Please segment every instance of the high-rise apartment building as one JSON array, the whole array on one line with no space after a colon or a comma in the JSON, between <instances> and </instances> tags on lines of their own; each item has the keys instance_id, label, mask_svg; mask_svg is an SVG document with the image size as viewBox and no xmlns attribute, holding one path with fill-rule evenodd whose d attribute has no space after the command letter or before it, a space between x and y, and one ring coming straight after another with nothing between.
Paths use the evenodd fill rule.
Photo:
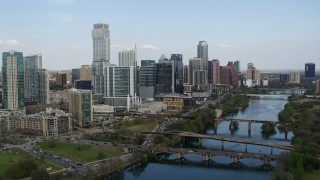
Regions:
<instances>
[{"instance_id":1,"label":"high-rise apartment building","mask_svg":"<svg viewBox=\"0 0 320 180\"><path fill-rule=\"evenodd\" d=\"M206 41L199 41L199 44L197 46L197 57L202 59L202 70L208 70L208 59L209 61L208 52L208 43L207 45Z\"/></svg>"},{"instance_id":2,"label":"high-rise apartment building","mask_svg":"<svg viewBox=\"0 0 320 180\"><path fill-rule=\"evenodd\" d=\"M208 64L208 80L209 84L219 84L220 82L220 61L216 59L209 61Z\"/></svg>"},{"instance_id":3,"label":"high-rise apartment building","mask_svg":"<svg viewBox=\"0 0 320 180\"><path fill-rule=\"evenodd\" d=\"M21 52L12 51L8 52L4 52L2 55L2 67L3 81L3 85L2 83L3 89L4 109L9 110L20 110L24 108L25 104L25 99L24 78L24 70L23 53Z\"/></svg>"},{"instance_id":4,"label":"high-rise apartment building","mask_svg":"<svg viewBox=\"0 0 320 180\"><path fill-rule=\"evenodd\" d=\"M203 70L202 62L203 64L202 58L191 58L193 59L189 59L189 83L190 85L194 85L193 78L194 74L193 76L195 70Z\"/></svg>"},{"instance_id":5,"label":"high-rise apartment building","mask_svg":"<svg viewBox=\"0 0 320 180\"><path fill-rule=\"evenodd\" d=\"M141 64L139 76L139 96L143 98L148 98L146 99L154 100L155 91L156 85L156 67L155 60L141 60Z\"/></svg>"},{"instance_id":6,"label":"high-rise apartment building","mask_svg":"<svg viewBox=\"0 0 320 180\"><path fill-rule=\"evenodd\" d=\"M239 85L239 76L233 64L233 62L228 62L227 66L220 66L220 83L223 84L230 84L234 87L238 87Z\"/></svg>"},{"instance_id":7,"label":"high-rise apartment building","mask_svg":"<svg viewBox=\"0 0 320 180\"><path fill-rule=\"evenodd\" d=\"M129 50L128 52L128 50L122 51L118 53L119 62L119 66L135 66L136 68L137 64L137 49L136 46L133 50Z\"/></svg>"},{"instance_id":8,"label":"high-rise apartment building","mask_svg":"<svg viewBox=\"0 0 320 180\"><path fill-rule=\"evenodd\" d=\"M92 65L93 85L93 93L96 94L103 94L104 92L104 67L110 64L110 38L109 25L107 24L94 24L94 29L92 30L93 48L93 61Z\"/></svg>"},{"instance_id":9,"label":"high-rise apartment building","mask_svg":"<svg viewBox=\"0 0 320 180\"><path fill-rule=\"evenodd\" d=\"M208 77L207 72L206 70L194 70L193 73L193 85L198 86L207 85L208 82L207 77Z\"/></svg>"},{"instance_id":10,"label":"high-rise apartment building","mask_svg":"<svg viewBox=\"0 0 320 180\"><path fill-rule=\"evenodd\" d=\"M174 62L174 69L175 83L175 87L174 92L177 93L183 93L183 58L182 54L171 54L171 56L170 60L173 60Z\"/></svg>"},{"instance_id":11,"label":"high-rise apartment building","mask_svg":"<svg viewBox=\"0 0 320 180\"><path fill-rule=\"evenodd\" d=\"M92 66L88 65L82 65L80 68L80 80L91 80L92 78Z\"/></svg>"},{"instance_id":12,"label":"high-rise apartment building","mask_svg":"<svg viewBox=\"0 0 320 180\"><path fill-rule=\"evenodd\" d=\"M73 114L74 123L79 127L86 127L90 126L93 118L92 111L92 94L91 90L84 90L74 89L74 88L69 90L69 112Z\"/></svg>"},{"instance_id":13,"label":"high-rise apartment building","mask_svg":"<svg viewBox=\"0 0 320 180\"><path fill-rule=\"evenodd\" d=\"M48 71L49 70L44 69L40 69L39 71L38 69L38 74L39 86L38 91L39 89L39 103L42 104L49 104L50 102L50 94L49 85L50 75Z\"/></svg>"},{"instance_id":14,"label":"high-rise apartment building","mask_svg":"<svg viewBox=\"0 0 320 180\"><path fill-rule=\"evenodd\" d=\"M39 102L40 82L39 79L39 70L43 69L42 68L42 56L40 55L31 55L33 56L28 56L24 57L24 74L25 81L24 85L25 91L25 101L29 103L32 103Z\"/></svg>"},{"instance_id":15,"label":"high-rise apartment building","mask_svg":"<svg viewBox=\"0 0 320 180\"><path fill-rule=\"evenodd\" d=\"M291 72L289 75L289 82L292 83L300 83L300 72Z\"/></svg>"},{"instance_id":16,"label":"high-rise apartment building","mask_svg":"<svg viewBox=\"0 0 320 180\"><path fill-rule=\"evenodd\" d=\"M258 86L260 83L260 71L258 70L254 67L253 63L248 63L248 67L246 75L246 79L248 80L255 81Z\"/></svg>"},{"instance_id":17,"label":"high-rise apartment building","mask_svg":"<svg viewBox=\"0 0 320 180\"><path fill-rule=\"evenodd\" d=\"M156 89L156 94L163 94L174 93L175 91L175 61L173 60L163 59L165 60L159 60L159 63L156 64L156 84L157 82Z\"/></svg>"},{"instance_id":18,"label":"high-rise apartment building","mask_svg":"<svg viewBox=\"0 0 320 180\"><path fill-rule=\"evenodd\" d=\"M56 80L56 84L61 86L65 86L67 83L67 74L66 73L62 73L58 72L58 74L57 72L55 76Z\"/></svg>"},{"instance_id":19,"label":"high-rise apartment building","mask_svg":"<svg viewBox=\"0 0 320 180\"><path fill-rule=\"evenodd\" d=\"M315 77L315 64L313 63L306 63L305 66L305 77L307 78L311 78Z\"/></svg>"}]
</instances>

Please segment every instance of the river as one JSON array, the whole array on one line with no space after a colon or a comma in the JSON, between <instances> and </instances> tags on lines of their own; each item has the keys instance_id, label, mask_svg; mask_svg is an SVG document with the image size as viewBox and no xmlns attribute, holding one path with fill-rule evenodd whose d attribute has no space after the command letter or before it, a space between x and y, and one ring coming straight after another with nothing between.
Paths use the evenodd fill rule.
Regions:
<instances>
[{"instance_id":1,"label":"river","mask_svg":"<svg viewBox=\"0 0 320 180\"><path fill-rule=\"evenodd\" d=\"M154 179L207 179L211 178L218 179L234 179L238 178L243 179L269 179L270 175L268 171L258 170L258 167L263 164L261 161L253 159L245 159L240 161L244 165L241 169L235 168L231 168L227 165L233 161L229 158L223 157L214 157L213 160L217 165L206 166L202 164L202 158L197 155L186 155L187 162L180 164L175 161L152 161L147 164L130 168L119 174L106 178L109 179L126 179L124 180L139 179L145 180ZM284 107L288 100L279 100L273 99L271 100L250 100L249 105L243 112L238 112L237 114L228 116L228 118L243 119L271 120L278 121L278 114ZM285 135L277 130L276 134L269 137L263 137L261 133L261 124L252 124L251 134L250 138L248 135L248 123L239 123L239 129L231 134L229 127L229 122L219 122L216 135L220 136L238 138L249 139L255 141L262 141L283 144L290 144L290 140L293 136L290 131L288 135L288 140L285 140ZM224 149L230 151L234 151L245 152L245 147L241 144L224 142ZM221 149L221 142L213 140L205 139L202 142L202 148ZM248 152L253 152L270 153L272 148L253 145L248 145ZM214 131L213 126L208 126L204 134L214 135ZM277 149L272 149L273 154L277 154L283 152L283 150ZM196 141L191 145L200 146ZM171 156L166 156L167 159L175 158ZM277 165L274 162L273 165Z\"/></svg>"}]
</instances>

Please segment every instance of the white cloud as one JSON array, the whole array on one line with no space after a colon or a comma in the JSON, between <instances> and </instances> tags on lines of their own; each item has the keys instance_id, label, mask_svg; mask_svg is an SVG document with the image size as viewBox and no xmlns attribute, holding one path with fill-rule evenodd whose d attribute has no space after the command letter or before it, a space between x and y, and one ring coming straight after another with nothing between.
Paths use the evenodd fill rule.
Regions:
<instances>
[{"instance_id":1,"label":"white cloud","mask_svg":"<svg viewBox=\"0 0 320 180\"><path fill-rule=\"evenodd\" d=\"M222 44L217 44L216 46L224 48L230 48L231 46L232 45Z\"/></svg>"},{"instance_id":2,"label":"white cloud","mask_svg":"<svg viewBox=\"0 0 320 180\"><path fill-rule=\"evenodd\" d=\"M148 44L143 45L138 47L142 49L148 49L156 50L160 49L156 46Z\"/></svg>"},{"instance_id":3,"label":"white cloud","mask_svg":"<svg viewBox=\"0 0 320 180\"><path fill-rule=\"evenodd\" d=\"M133 49L134 48L130 48L126 46L124 46L120 44L116 44L111 46L111 50L116 51L120 51Z\"/></svg>"},{"instance_id":4,"label":"white cloud","mask_svg":"<svg viewBox=\"0 0 320 180\"><path fill-rule=\"evenodd\" d=\"M7 45L12 46L23 45L21 43L16 40L12 39L8 39L6 40L0 40L0 45Z\"/></svg>"},{"instance_id":5,"label":"white cloud","mask_svg":"<svg viewBox=\"0 0 320 180\"><path fill-rule=\"evenodd\" d=\"M75 0L52 0L53 2L63 5L67 5L71 4L75 2Z\"/></svg>"},{"instance_id":6,"label":"white cloud","mask_svg":"<svg viewBox=\"0 0 320 180\"><path fill-rule=\"evenodd\" d=\"M50 14L49 16L55 20L61 22L65 22L63 23L67 22L71 22L75 17L75 15L68 14L62 13L56 13L54 14Z\"/></svg>"}]
</instances>

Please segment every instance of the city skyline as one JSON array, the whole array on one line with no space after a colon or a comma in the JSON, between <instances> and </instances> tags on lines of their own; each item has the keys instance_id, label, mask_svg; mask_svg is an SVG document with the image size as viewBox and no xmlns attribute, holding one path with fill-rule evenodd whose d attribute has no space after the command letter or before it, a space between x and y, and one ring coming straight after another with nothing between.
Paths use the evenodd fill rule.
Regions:
<instances>
[{"instance_id":1,"label":"city skyline","mask_svg":"<svg viewBox=\"0 0 320 180\"><path fill-rule=\"evenodd\" d=\"M231 1L202 1L202 3L196 3L192 1L163 1L159 2L139 1L135 2L127 1L114 2L108 1L94 1L89 3L81 0L52 0L40 1L36 0L23 2L13 0L2 2L4 8L0 13L3 18L0 24L0 52L7 52L13 49L27 56L31 54L41 54L43 58L43 68L53 70L77 68L84 64L91 64L93 60L93 54L91 32L94 23L104 23L109 25L110 34L111 64L118 64L118 52L133 49L137 43L137 57L139 66L141 60L146 59L158 60L162 53L168 57L172 54L182 54L184 64L188 64L189 59L197 57L197 44L201 41L206 41L208 45L209 60L218 59L222 65L230 61L240 60L241 70L246 69L247 63L253 62L258 69L263 70L270 69L283 70L297 69L303 71L305 63L311 62L316 64L316 70L319 59L320 37L319 32L320 26L316 19L320 14L317 10L320 6L320 2L314 1L303 2L299 1L285 1L257 2L248 0L239 2ZM174 13L166 13L166 9L174 9ZM38 11L29 11L35 7Z\"/></svg>"}]
</instances>

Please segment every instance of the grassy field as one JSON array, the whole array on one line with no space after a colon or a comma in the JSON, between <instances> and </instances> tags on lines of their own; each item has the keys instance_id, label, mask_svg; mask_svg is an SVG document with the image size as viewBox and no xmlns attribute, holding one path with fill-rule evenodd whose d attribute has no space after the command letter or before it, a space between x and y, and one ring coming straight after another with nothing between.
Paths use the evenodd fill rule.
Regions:
<instances>
[{"instance_id":1,"label":"grassy field","mask_svg":"<svg viewBox=\"0 0 320 180\"><path fill-rule=\"evenodd\" d=\"M41 147L42 151L45 151L51 154L63 157L77 162L86 163L106 158L119 156L125 154L122 149L123 148L115 147L110 147L94 145L80 144L71 143L59 142L54 142L54 146L53 146L49 144L53 142L41 142L36 145L40 147Z\"/></svg>"},{"instance_id":2,"label":"grassy field","mask_svg":"<svg viewBox=\"0 0 320 180\"><path fill-rule=\"evenodd\" d=\"M155 129L157 125L161 124L162 122L163 121L153 120L140 120L138 119L136 120L122 121L116 125L116 129L122 129L129 130L134 132L151 131Z\"/></svg>"},{"instance_id":3,"label":"grassy field","mask_svg":"<svg viewBox=\"0 0 320 180\"><path fill-rule=\"evenodd\" d=\"M50 173L61 169L60 167L53 165L35 158L34 156L30 155L26 152L20 149L14 148L16 149L12 149L10 152L6 152L0 153L0 177L4 177L5 170L6 171L9 167L10 165L15 163L19 160L30 158L34 159L35 161L38 165L38 167L42 167L46 169L46 168L50 167L53 169L47 172L49 172Z\"/></svg>"}]
</instances>

